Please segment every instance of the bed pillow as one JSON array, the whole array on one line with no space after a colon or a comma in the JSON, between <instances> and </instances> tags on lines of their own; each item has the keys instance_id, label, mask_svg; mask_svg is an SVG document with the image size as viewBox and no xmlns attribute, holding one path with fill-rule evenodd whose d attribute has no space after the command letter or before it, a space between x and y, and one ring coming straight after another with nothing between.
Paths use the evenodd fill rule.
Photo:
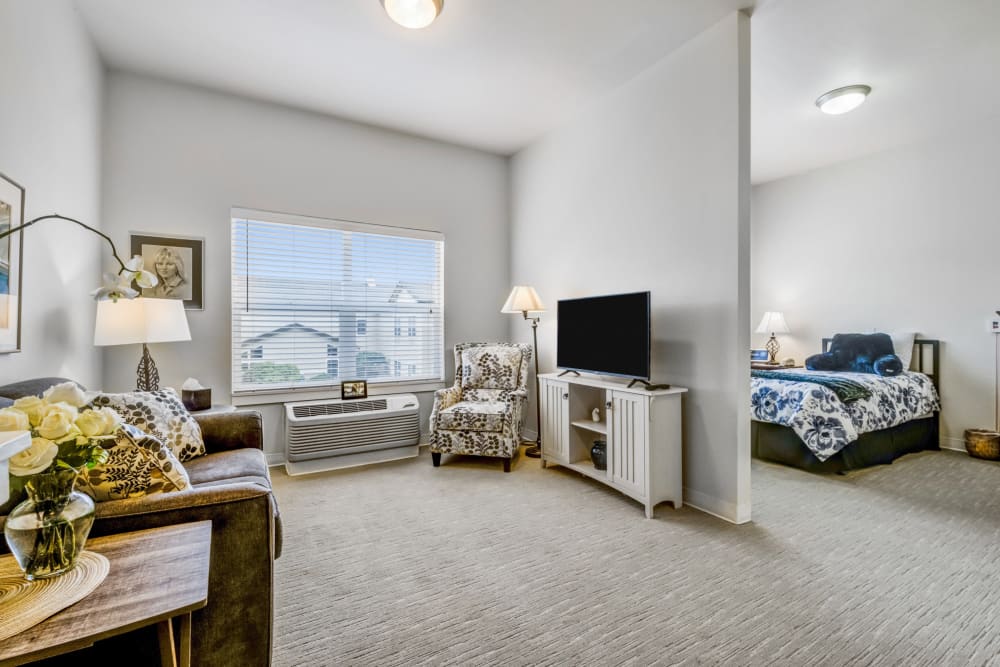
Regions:
<instances>
[{"instance_id":1,"label":"bed pillow","mask_svg":"<svg viewBox=\"0 0 1000 667\"><path fill-rule=\"evenodd\" d=\"M188 474L169 448L158 439L129 424L123 424L115 438L115 444L108 449L108 458L105 462L83 472L78 479L77 488L99 502L176 491L182 491L191 487Z\"/></svg>"},{"instance_id":2,"label":"bed pillow","mask_svg":"<svg viewBox=\"0 0 1000 667\"><path fill-rule=\"evenodd\" d=\"M899 375L903 372L904 368L903 364L897 355L884 355L876 360L873 365L873 369L874 373L881 376L890 377Z\"/></svg>"},{"instance_id":3,"label":"bed pillow","mask_svg":"<svg viewBox=\"0 0 1000 667\"><path fill-rule=\"evenodd\" d=\"M916 332L897 331L889 333L893 346L895 354L900 360L905 371L911 368L914 341L916 337Z\"/></svg>"},{"instance_id":4,"label":"bed pillow","mask_svg":"<svg viewBox=\"0 0 1000 667\"><path fill-rule=\"evenodd\" d=\"M116 394L100 393L92 399L91 405L95 407L110 407L118 412L126 422L155 437L168 446L179 461L184 462L206 453L203 437L200 427L184 406L175 390L170 387L155 391L147 392L140 391Z\"/></svg>"},{"instance_id":5,"label":"bed pillow","mask_svg":"<svg viewBox=\"0 0 1000 667\"><path fill-rule=\"evenodd\" d=\"M808 370L841 371L873 374L878 373L876 362L881 361L880 368L891 371L896 365L883 357L894 357L892 342L889 336L883 333L873 334L834 334L828 352L807 358L805 364Z\"/></svg>"}]
</instances>

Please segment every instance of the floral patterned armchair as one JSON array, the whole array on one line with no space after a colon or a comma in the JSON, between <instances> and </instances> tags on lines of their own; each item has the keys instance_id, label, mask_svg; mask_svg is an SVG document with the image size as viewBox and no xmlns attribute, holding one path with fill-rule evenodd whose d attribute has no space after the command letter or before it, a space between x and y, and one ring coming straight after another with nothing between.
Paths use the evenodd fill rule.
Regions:
<instances>
[{"instance_id":1,"label":"floral patterned armchair","mask_svg":"<svg viewBox=\"0 0 1000 667\"><path fill-rule=\"evenodd\" d=\"M430 445L434 467L439 466L442 452L503 458L504 471L509 473L511 460L519 448L524 409L527 401L527 381L532 352L531 345L506 343L464 343L455 346L455 385L436 392L430 419Z\"/></svg>"}]
</instances>

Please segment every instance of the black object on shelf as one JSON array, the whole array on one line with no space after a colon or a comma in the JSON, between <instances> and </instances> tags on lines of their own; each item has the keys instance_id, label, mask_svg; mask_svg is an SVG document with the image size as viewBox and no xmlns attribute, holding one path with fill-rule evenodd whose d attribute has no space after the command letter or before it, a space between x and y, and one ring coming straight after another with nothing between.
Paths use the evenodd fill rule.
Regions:
<instances>
[{"instance_id":1,"label":"black object on shelf","mask_svg":"<svg viewBox=\"0 0 1000 667\"><path fill-rule=\"evenodd\" d=\"M607 457L606 450L607 444L605 440L599 440L594 440L594 443L590 453L595 469L600 470L607 470Z\"/></svg>"}]
</instances>

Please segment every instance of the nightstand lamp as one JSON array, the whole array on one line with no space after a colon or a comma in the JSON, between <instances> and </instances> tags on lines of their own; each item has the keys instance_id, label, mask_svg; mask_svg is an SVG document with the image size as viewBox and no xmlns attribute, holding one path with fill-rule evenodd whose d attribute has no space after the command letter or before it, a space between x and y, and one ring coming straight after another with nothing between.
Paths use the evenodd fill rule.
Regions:
<instances>
[{"instance_id":1,"label":"nightstand lamp","mask_svg":"<svg viewBox=\"0 0 1000 667\"><path fill-rule=\"evenodd\" d=\"M780 345L775 334L780 333L785 334L789 333L789 329L786 323L783 313L775 311L767 311L764 315L755 332L763 334L770 333L770 338L765 346L769 355L769 363L773 364L777 363L777 355L780 349Z\"/></svg>"}]
</instances>

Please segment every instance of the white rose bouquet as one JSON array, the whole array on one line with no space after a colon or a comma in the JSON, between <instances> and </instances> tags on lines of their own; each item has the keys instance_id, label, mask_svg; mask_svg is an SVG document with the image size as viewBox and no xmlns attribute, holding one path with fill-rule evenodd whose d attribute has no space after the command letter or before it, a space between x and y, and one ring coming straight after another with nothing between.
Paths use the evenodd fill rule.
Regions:
<instances>
[{"instance_id":1,"label":"white rose bouquet","mask_svg":"<svg viewBox=\"0 0 1000 667\"><path fill-rule=\"evenodd\" d=\"M72 493L77 476L83 471L107 461L109 449L116 444L116 435L123 423L121 416L110 408L84 409L88 399L76 384L69 382L50 387L41 397L30 396L16 400L11 407L0 409L0 430L28 430L32 437L30 447L9 459L11 497L18 500L26 490L33 504L31 511L35 528L31 530L15 530L21 505L14 509L8 519L5 534L22 567L30 577L56 574L72 566L82 547L85 534L79 540L72 523L59 516Z\"/></svg>"},{"instance_id":2,"label":"white rose bouquet","mask_svg":"<svg viewBox=\"0 0 1000 667\"><path fill-rule=\"evenodd\" d=\"M32 476L62 470L82 471L104 462L108 455L106 449L114 446L116 435L123 422L121 416L111 408L82 409L88 398L75 383L67 382L48 388L41 398L33 396L17 399L11 407L0 409L0 431L13 430L29 430L32 436L32 446L10 458L9 467L12 496L20 491Z\"/></svg>"}]
</instances>

